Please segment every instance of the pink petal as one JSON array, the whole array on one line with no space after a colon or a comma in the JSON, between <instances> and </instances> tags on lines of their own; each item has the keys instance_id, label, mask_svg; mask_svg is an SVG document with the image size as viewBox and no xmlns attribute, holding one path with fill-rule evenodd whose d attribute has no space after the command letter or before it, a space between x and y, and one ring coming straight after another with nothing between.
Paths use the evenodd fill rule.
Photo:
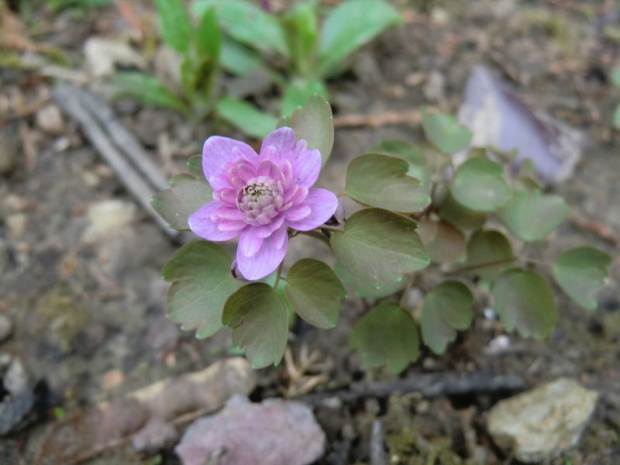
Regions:
<instances>
[{"instance_id":1,"label":"pink petal","mask_svg":"<svg viewBox=\"0 0 620 465\"><path fill-rule=\"evenodd\" d=\"M292 150L295 143L295 135L293 130L288 127L282 127L270 133L263 141L260 152L262 157L264 149L269 146L272 146L280 153Z\"/></svg>"},{"instance_id":2,"label":"pink petal","mask_svg":"<svg viewBox=\"0 0 620 465\"><path fill-rule=\"evenodd\" d=\"M294 182L306 187L310 187L317 181L321 168L321 155L319 151L315 149L311 150L307 149L306 141L302 140L296 143L295 149L291 152L283 155L291 163L295 180Z\"/></svg>"},{"instance_id":3,"label":"pink petal","mask_svg":"<svg viewBox=\"0 0 620 465\"><path fill-rule=\"evenodd\" d=\"M288 189L285 193L283 201L284 204L290 204L294 206L299 204L303 202L306 198L308 194L308 188L303 186L299 186L295 185Z\"/></svg>"},{"instance_id":4,"label":"pink petal","mask_svg":"<svg viewBox=\"0 0 620 465\"><path fill-rule=\"evenodd\" d=\"M315 228L323 224L333 215L337 208L338 204L338 200L335 194L329 190L318 188L310 188L308 195L302 204L309 206L313 210L308 217L298 221L285 221L288 227L302 231L307 231Z\"/></svg>"},{"instance_id":5,"label":"pink petal","mask_svg":"<svg viewBox=\"0 0 620 465\"><path fill-rule=\"evenodd\" d=\"M259 250L263 244L264 240L258 233L257 228L253 227L249 227L242 232L239 239L237 257L239 261L240 256L249 257L253 257Z\"/></svg>"},{"instance_id":6,"label":"pink petal","mask_svg":"<svg viewBox=\"0 0 620 465\"><path fill-rule=\"evenodd\" d=\"M206 179L211 183L212 178L221 172L225 163L229 162L233 162L240 159L246 159L252 163L256 160L257 156L256 152L248 145L242 142L229 138L218 136L212 136L206 140L203 149L203 169ZM212 185L212 188L217 189L217 187Z\"/></svg>"},{"instance_id":7,"label":"pink petal","mask_svg":"<svg viewBox=\"0 0 620 465\"><path fill-rule=\"evenodd\" d=\"M301 220L309 216L312 212L312 208L308 205L303 204L301 205L295 206L285 212L285 217L288 222Z\"/></svg>"},{"instance_id":8,"label":"pink petal","mask_svg":"<svg viewBox=\"0 0 620 465\"><path fill-rule=\"evenodd\" d=\"M192 231L199 236L212 241L226 241L235 237L239 234L238 230L227 231L221 230L214 214L214 211L222 205L216 201L211 201L198 209L198 210L189 217L188 223Z\"/></svg>"},{"instance_id":9,"label":"pink petal","mask_svg":"<svg viewBox=\"0 0 620 465\"><path fill-rule=\"evenodd\" d=\"M213 212L212 216L218 219L221 219L233 221L245 221L245 214L235 207L231 207L222 205Z\"/></svg>"},{"instance_id":10,"label":"pink petal","mask_svg":"<svg viewBox=\"0 0 620 465\"><path fill-rule=\"evenodd\" d=\"M243 254L239 248L237 254L237 265L242 275L249 280L257 280L263 278L276 270L279 265L283 260L285 256L288 243L288 236L285 226L276 231L269 237L264 240L260 249L254 256L248 257Z\"/></svg>"},{"instance_id":11,"label":"pink petal","mask_svg":"<svg viewBox=\"0 0 620 465\"><path fill-rule=\"evenodd\" d=\"M269 160L262 160L259 164L256 171L257 176L264 176L268 177L272 179L278 179L282 176L280 174L281 170L273 161Z\"/></svg>"}]
</instances>

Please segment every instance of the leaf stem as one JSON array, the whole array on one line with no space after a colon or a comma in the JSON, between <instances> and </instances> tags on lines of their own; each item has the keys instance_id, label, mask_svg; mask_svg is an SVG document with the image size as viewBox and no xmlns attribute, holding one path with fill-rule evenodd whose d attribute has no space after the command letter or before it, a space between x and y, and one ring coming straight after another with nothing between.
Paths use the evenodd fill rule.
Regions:
<instances>
[{"instance_id":1,"label":"leaf stem","mask_svg":"<svg viewBox=\"0 0 620 465\"><path fill-rule=\"evenodd\" d=\"M315 230L312 230L308 231L300 231L297 233L305 235L318 239L322 241L327 245L329 246L330 245L329 238L319 232Z\"/></svg>"}]
</instances>

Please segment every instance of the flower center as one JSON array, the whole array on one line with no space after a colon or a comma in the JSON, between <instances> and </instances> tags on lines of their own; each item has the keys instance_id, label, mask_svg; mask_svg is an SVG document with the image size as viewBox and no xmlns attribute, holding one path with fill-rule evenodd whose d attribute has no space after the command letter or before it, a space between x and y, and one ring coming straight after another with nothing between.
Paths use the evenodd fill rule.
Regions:
<instances>
[{"instance_id":1,"label":"flower center","mask_svg":"<svg viewBox=\"0 0 620 465\"><path fill-rule=\"evenodd\" d=\"M269 224L273 218L277 216L282 205L282 193L283 189L280 181L276 181L266 176L259 176L249 180L245 186L237 192L237 206L245 215L245 220L247 223L255 226Z\"/></svg>"}]
</instances>

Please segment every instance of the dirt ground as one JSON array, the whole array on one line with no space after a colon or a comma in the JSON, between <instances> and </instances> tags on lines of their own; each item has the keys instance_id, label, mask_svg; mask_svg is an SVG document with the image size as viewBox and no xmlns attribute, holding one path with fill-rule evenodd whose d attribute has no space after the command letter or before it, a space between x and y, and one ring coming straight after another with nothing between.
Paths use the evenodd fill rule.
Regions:
<instances>
[{"instance_id":1,"label":"dirt ground","mask_svg":"<svg viewBox=\"0 0 620 465\"><path fill-rule=\"evenodd\" d=\"M550 246L549 256L577 244L591 244L613 255L611 283L600 293L598 310L588 314L557 291L561 320L548 341L534 342L511 335L509 350L489 352L489 342L503 330L482 317L483 306L477 305L477 323L440 358L427 351L400 376L409 378L419 373L442 373L487 370L491 375L518 373L531 386L566 375L599 392L600 403L580 442L552 464L620 464L620 246L600 235L601 224L620 236L620 134L611 129L612 114L620 93L609 81L610 71L620 63L620 9L612 1L462 1L398 2L408 20L404 26L386 33L351 59L351 69L329 84L337 124L334 154L319 182L340 193L347 161L385 137L419 142L423 137L414 111L425 103L455 112L472 64L486 63L528 102L584 132L591 142L571 179L551 188L564 196L578 216L591 220L587 228L570 220L560 227ZM64 115L58 128L41 123L38 109L48 105L54 80L37 73L0 67L0 133L4 139L19 140L17 167L0 177L0 312L12 322L12 334L0 343L0 351L20 359L32 380L46 380L49 403L69 412L109 400L163 378L198 369L234 353L226 330L208 341L199 341L164 318L167 286L159 271L177 247L133 201L110 169L80 133L75 122ZM518 463L496 449L484 427L488 409L507 393L498 394L427 398L415 394L380 396L314 404L316 416L328 437L328 450L319 464L369 463L370 424L378 416L384 418L386 441L404 464ZM196 153L215 126L211 123L191 131L173 112L142 107L126 100L114 103L115 110L169 175L182 171L188 154ZM337 329L320 332L303 325L296 326L290 348L297 357L303 345L327 361L326 378L315 390L335 389L363 379L391 379L382 371L365 372L345 343L351 324L363 310L360 301L347 304ZM129 27L112 7L76 15L67 11L52 15L34 12L36 21L46 25L35 39L61 48L78 68L82 66L81 46L89 36L121 37ZM0 440L0 464L30 464L44 433L54 419L49 407L24 428ZM128 219L113 231L91 237L89 206L110 199L119 200ZM260 370L253 401L280 394L292 386L284 366ZM121 446L90 460L89 464L150 463L154 455L138 455ZM325 252L301 241L291 255ZM17 95L32 106L20 115L11 104ZM373 115L380 120L350 124L349 115ZM160 452L164 464L179 463L171 448ZM272 106L272 96L256 95L256 100ZM401 117L396 123L381 118L393 113ZM222 134L242 138L240 134L230 130Z\"/></svg>"}]
</instances>

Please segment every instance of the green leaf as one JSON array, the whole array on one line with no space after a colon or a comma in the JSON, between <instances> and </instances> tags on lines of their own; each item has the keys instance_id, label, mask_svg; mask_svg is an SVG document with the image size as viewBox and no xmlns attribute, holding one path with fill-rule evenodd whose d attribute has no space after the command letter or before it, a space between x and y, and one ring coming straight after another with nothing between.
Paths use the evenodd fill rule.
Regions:
<instances>
[{"instance_id":1,"label":"green leaf","mask_svg":"<svg viewBox=\"0 0 620 465\"><path fill-rule=\"evenodd\" d=\"M467 267L476 267L475 273L479 275L484 281L492 279L505 269L511 266L514 257L512 247L505 235L498 231L492 230L478 230L470 238L467 244Z\"/></svg>"},{"instance_id":2,"label":"green leaf","mask_svg":"<svg viewBox=\"0 0 620 465\"><path fill-rule=\"evenodd\" d=\"M471 131L464 126L460 125L452 115L435 112L429 113L422 107L421 117L422 115L422 123L427 139L441 152L445 154L452 154L460 151L466 148L470 143L473 135Z\"/></svg>"},{"instance_id":3,"label":"green leaf","mask_svg":"<svg viewBox=\"0 0 620 465\"><path fill-rule=\"evenodd\" d=\"M428 170L426 157L420 147L405 141L393 139L382 139L378 146L368 149L365 153L371 153L388 155L400 158L404 160L408 163L409 167L407 175L419 180L423 188L426 192L430 192L431 184L431 178Z\"/></svg>"},{"instance_id":4,"label":"green leaf","mask_svg":"<svg viewBox=\"0 0 620 465\"><path fill-rule=\"evenodd\" d=\"M264 64L259 54L237 42L227 37L223 37L220 55L220 62L222 67L227 71L238 76L246 76L258 69Z\"/></svg>"},{"instance_id":5,"label":"green leaf","mask_svg":"<svg viewBox=\"0 0 620 465\"><path fill-rule=\"evenodd\" d=\"M438 213L439 217L462 230L467 231L477 229L481 227L486 222L487 216L485 213L479 212L466 207L457 202L449 191L440 206Z\"/></svg>"},{"instance_id":6,"label":"green leaf","mask_svg":"<svg viewBox=\"0 0 620 465\"><path fill-rule=\"evenodd\" d=\"M337 69L344 58L354 51L370 41L390 26L401 24L403 21L398 11L382 0L351 0L342 3L331 11L325 20L320 34L318 54L318 66L317 75L322 76L331 74Z\"/></svg>"},{"instance_id":7,"label":"green leaf","mask_svg":"<svg viewBox=\"0 0 620 465\"><path fill-rule=\"evenodd\" d=\"M313 66L313 58L318 42L317 5L317 1L308 1L294 4L281 18L281 25L284 31L289 51L289 55L294 63L295 69L297 74L303 76L309 76L314 70L310 68ZM302 100L303 105L306 99Z\"/></svg>"},{"instance_id":8,"label":"green leaf","mask_svg":"<svg viewBox=\"0 0 620 465\"><path fill-rule=\"evenodd\" d=\"M240 287L242 283L233 278L230 270L231 258L227 251L220 245L205 241L196 241L186 244L178 250L166 264L162 271L163 278L172 283L168 293L167 302L168 306L167 317L176 323L180 323L183 330L191 330L196 329L196 337L205 338L215 334L222 326L222 315L225 303L229 297L233 293Z\"/></svg>"},{"instance_id":9,"label":"green leaf","mask_svg":"<svg viewBox=\"0 0 620 465\"><path fill-rule=\"evenodd\" d=\"M396 374L404 370L409 363L416 361L419 355L419 344L418 327L410 313L395 304L383 304L372 309L355 324L351 332L349 340L349 347L358 351L361 362L365 367L374 367L386 365L390 372Z\"/></svg>"},{"instance_id":10,"label":"green leaf","mask_svg":"<svg viewBox=\"0 0 620 465\"><path fill-rule=\"evenodd\" d=\"M356 294L360 297L365 298L382 298L392 295L400 290L405 286L407 282L404 275L402 275L393 281L379 284L366 281L358 276L355 275L340 262L337 261L334 266L334 270L337 275L346 286L354 289Z\"/></svg>"},{"instance_id":11,"label":"green leaf","mask_svg":"<svg viewBox=\"0 0 620 465\"><path fill-rule=\"evenodd\" d=\"M392 156L373 154L364 154L353 159L347 167L346 182L346 190L348 195L355 200L365 205L370 205L400 212L411 213L422 211L429 205L431 200L429 195L421 186L419 181L406 175L409 167L406 161Z\"/></svg>"},{"instance_id":12,"label":"green leaf","mask_svg":"<svg viewBox=\"0 0 620 465\"><path fill-rule=\"evenodd\" d=\"M140 72L122 72L114 75L113 84L116 96L124 96L134 98L145 104L175 109L187 116L190 112L188 106L178 97L171 92L156 78Z\"/></svg>"},{"instance_id":13,"label":"green leaf","mask_svg":"<svg viewBox=\"0 0 620 465\"><path fill-rule=\"evenodd\" d=\"M369 208L354 213L346 222L344 232L335 231L331 238L331 247L337 259L355 275L361 279L374 285L396 281L404 274L414 272L424 268L429 264L429 256L416 232L416 222L406 217L383 209Z\"/></svg>"},{"instance_id":14,"label":"green leaf","mask_svg":"<svg viewBox=\"0 0 620 465\"><path fill-rule=\"evenodd\" d=\"M203 14L198 28L195 33L195 41L198 51L202 54L210 58L213 64L217 64L219 59L222 41L220 30L214 8L210 8Z\"/></svg>"},{"instance_id":15,"label":"green leaf","mask_svg":"<svg viewBox=\"0 0 620 465\"><path fill-rule=\"evenodd\" d=\"M565 252L556 260L553 266L553 274L555 279L560 286L574 301L587 310L594 310L597 306L596 295L609 276L608 267L612 261L609 255L597 249L586 247L578 247Z\"/></svg>"},{"instance_id":16,"label":"green leaf","mask_svg":"<svg viewBox=\"0 0 620 465\"><path fill-rule=\"evenodd\" d=\"M512 199L502 208L497 212L499 218L514 235L523 241L535 241L543 239L560 225L569 215L570 209L562 197L555 195L544 195L539 191L521 191L515 193Z\"/></svg>"},{"instance_id":17,"label":"green leaf","mask_svg":"<svg viewBox=\"0 0 620 465\"><path fill-rule=\"evenodd\" d=\"M243 349L250 362L252 367L256 369L278 364L282 358L285 350L288 338L288 313L285 301L281 294L265 283L256 282L245 285L228 298L224 307L222 322L226 326L232 328L232 340L234 345Z\"/></svg>"},{"instance_id":18,"label":"green leaf","mask_svg":"<svg viewBox=\"0 0 620 465\"><path fill-rule=\"evenodd\" d=\"M162 36L167 45L183 54L187 53L194 31L192 23L188 13L182 0L156 0L157 7Z\"/></svg>"},{"instance_id":19,"label":"green leaf","mask_svg":"<svg viewBox=\"0 0 620 465\"><path fill-rule=\"evenodd\" d=\"M188 160L187 165L188 170L191 175L201 180L206 180L203 169L202 155L194 155Z\"/></svg>"},{"instance_id":20,"label":"green leaf","mask_svg":"<svg viewBox=\"0 0 620 465\"><path fill-rule=\"evenodd\" d=\"M496 310L506 330L511 331L515 329L523 336L541 339L548 336L555 326L558 318L558 312L551 287L547 280L537 272L518 268L513 268L502 273L493 283L492 290Z\"/></svg>"},{"instance_id":21,"label":"green leaf","mask_svg":"<svg viewBox=\"0 0 620 465\"><path fill-rule=\"evenodd\" d=\"M191 175L185 174L179 174L170 179L170 189L165 190L158 193L152 198L151 204L156 211L169 223L172 228L180 230L189 230L188 220L189 216L195 212L201 207L213 199L213 192L208 183L204 180L198 179Z\"/></svg>"},{"instance_id":22,"label":"green leaf","mask_svg":"<svg viewBox=\"0 0 620 465\"><path fill-rule=\"evenodd\" d=\"M290 305L297 314L307 322L319 328L331 328L336 325L342 302L346 295L345 289L338 277L328 265L318 260L306 258L298 261L289 269L286 279L285 294Z\"/></svg>"},{"instance_id":23,"label":"green leaf","mask_svg":"<svg viewBox=\"0 0 620 465\"><path fill-rule=\"evenodd\" d=\"M421 317L421 332L424 343L436 354L442 354L448 344L455 340L457 330L466 330L472 322L474 297L466 285L457 281L445 281L432 289L425 297Z\"/></svg>"},{"instance_id":24,"label":"green leaf","mask_svg":"<svg viewBox=\"0 0 620 465\"><path fill-rule=\"evenodd\" d=\"M219 24L226 33L239 42L252 48L257 49L263 52L272 53L276 52L285 57L288 55L288 49L284 35L277 18L265 12L259 7L249 2L241 0L201 0L193 2L192 10L198 17L202 16L207 9L215 7Z\"/></svg>"},{"instance_id":25,"label":"green leaf","mask_svg":"<svg viewBox=\"0 0 620 465\"><path fill-rule=\"evenodd\" d=\"M502 165L485 158L471 158L458 167L451 185L451 193L458 202L472 210L488 212L494 211L508 201L512 195L512 191L502 176L504 169Z\"/></svg>"},{"instance_id":26,"label":"green leaf","mask_svg":"<svg viewBox=\"0 0 620 465\"><path fill-rule=\"evenodd\" d=\"M465 253L465 236L462 231L444 221L428 220L429 219L419 222L419 234L423 243L427 250L432 261L438 263L453 263L459 261Z\"/></svg>"},{"instance_id":27,"label":"green leaf","mask_svg":"<svg viewBox=\"0 0 620 465\"><path fill-rule=\"evenodd\" d=\"M313 94L317 94L327 99L328 95L327 91L322 81L318 80L304 80L294 79L286 85L282 102L282 111L283 115L290 115L295 108L304 106L308 100Z\"/></svg>"},{"instance_id":28,"label":"green leaf","mask_svg":"<svg viewBox=\"0 0 620 465\"><path fill-rule=\"evenodd\" d=\"M305 106L300 108L296 108L288 118L281 118L277 127L288 126L294 130L297 140L305 139L310 149L317 149L321 154L323 167L329 158L332 150L334 137L333 118L331 108L329 104L324 98L319 95L310 96Z\"/></svg>"},{"instance_id":29,"label":"green leaf","mask_svg":"<svg viewBox=\"0 0 620 465\"><path fill-rule=\"evenodd\" d=\"M239 128L252 137L263 138L275 129L277 121L275 117L265 112L260 110L251 104L233 97L227 96L222 98L215 104L215 109L219 116L231 124Z\"/></svg>"}]
</instances>

